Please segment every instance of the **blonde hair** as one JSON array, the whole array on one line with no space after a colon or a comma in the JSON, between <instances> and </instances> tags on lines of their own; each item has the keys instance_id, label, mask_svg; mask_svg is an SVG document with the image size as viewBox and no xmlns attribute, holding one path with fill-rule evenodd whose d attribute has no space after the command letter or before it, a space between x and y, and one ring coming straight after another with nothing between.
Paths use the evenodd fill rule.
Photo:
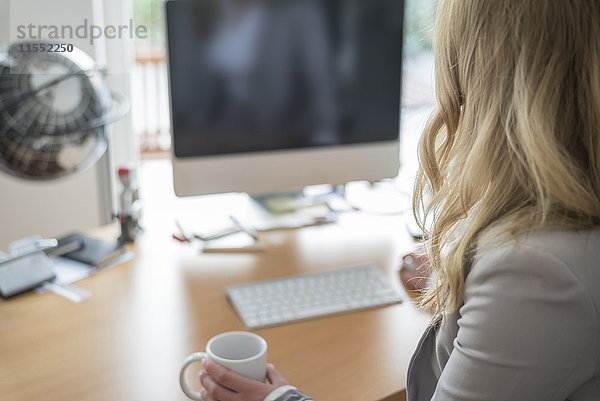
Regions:
<instances>
[{"instance_id":1,"label":"blonde hair","mask_svg":"<svg viewBox=\"0 0 600 401\"><path fill-rule=\"evenodd\" d=\"M551 226L569 229L590 227L600 224L600 1L594 0L442 0L439 5L435 47L437 109L431 117L421 139L419 154L421 164L415 187L413 204L417 220L428 236L426 247L438 279L424 295L423 303L440 313L450 313L459 308L463 301L465 279L481 232L503 222L501 233L511 232L512 239L525 232Z\"/></svg>"}]
</instances>

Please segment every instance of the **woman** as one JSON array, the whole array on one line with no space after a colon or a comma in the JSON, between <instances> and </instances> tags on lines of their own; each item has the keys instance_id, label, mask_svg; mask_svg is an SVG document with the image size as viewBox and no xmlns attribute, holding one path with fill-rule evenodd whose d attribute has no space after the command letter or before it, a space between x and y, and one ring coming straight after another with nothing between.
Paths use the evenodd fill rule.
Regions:
<instances>
[{"instance_id":1,"label":"woman","mask_svg":"<svg viewBox=\"0 0 600 401\"><path fill-rule=\"evenodd\" d=\"M424 133L420 147L421 167L413 202L422 227L431 227L427 244L428 256L436 278L424 295L423 302L436 310L436 319L423 336L409 368L407 400L600 400L600 52L600 4L599 0L442 0L439 7L435 55L438 107ZM272 385L249 382L209 361L201 378L212 400L260 401L275 389L268 400L303 400L304 395L290 388L272 366L268 369Z\"/></svg>"}]
</instances>

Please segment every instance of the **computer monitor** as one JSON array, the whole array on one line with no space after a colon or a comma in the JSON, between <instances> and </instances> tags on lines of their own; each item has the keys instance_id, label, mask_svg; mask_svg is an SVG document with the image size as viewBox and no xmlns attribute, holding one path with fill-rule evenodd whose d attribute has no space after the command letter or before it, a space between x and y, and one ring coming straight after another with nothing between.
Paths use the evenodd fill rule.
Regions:
<instances>
[{"instance_id":1,"label":"computer monitor","mask_svg":"<svg viewBox=\"0 0 600 401\"><path fill-rule=\"evenodd\" d=\"M246 192L252 195L284 192L315 184L341 184L358 180L374 181L396 176L399 168L399 130L402 66L404 1L398 0L175 0L166 2L169 79L172 123L174 184L177 195L182 196L229 192Z\"/></svg>"}]
</instances>

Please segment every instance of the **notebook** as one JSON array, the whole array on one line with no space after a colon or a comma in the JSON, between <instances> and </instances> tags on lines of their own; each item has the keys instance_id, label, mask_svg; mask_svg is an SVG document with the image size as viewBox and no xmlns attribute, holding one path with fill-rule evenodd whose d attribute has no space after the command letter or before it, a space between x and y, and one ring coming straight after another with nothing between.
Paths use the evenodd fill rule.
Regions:
<instances>
[{"instance_id":1,"label":"notebook","mask_svg":"<svg viewBox=\"0 0 600 401\"><path fill-rule=\"evenodd\" d=\"M80 248L74 251L62 255L63 257L100 268L110 264L111 261L125 252L125 248L120 243L116 241L111 242L90 237L80 233L73 233L58 239L58 247L68 247L73 243L80 243Z\"/></svg>"}]
</instances>

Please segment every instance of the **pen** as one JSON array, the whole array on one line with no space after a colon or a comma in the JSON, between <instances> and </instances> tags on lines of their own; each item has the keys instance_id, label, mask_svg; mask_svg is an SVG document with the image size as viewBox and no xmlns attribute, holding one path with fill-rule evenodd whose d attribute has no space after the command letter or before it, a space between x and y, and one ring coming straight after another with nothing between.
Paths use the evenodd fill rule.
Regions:
<instances>
[{"instance_id":1,"label":"pen","mask_svg":"<svg viewBox=\"0 0 600 401\"><path fill-rule=\"evenodd\" d=\"M175 224L181 235L181 237L185 239L185 242L191 242L190 238L192 237L188 236L178 220L175 220ZM179 240L179 239L174 236L175 239Z\"/></svg>"},{"instance_id":2,"label":"pen","mask_svg":"<svg viewBox=\"0 0 600 401\"><path fill-rule=\"evenodd\" d=\"M258 240L258 234L256 230L243 224L236 218L232 215L228 216L232 222L242 231L244 232L255 240Z\"/></svg>"}]
</instances>

